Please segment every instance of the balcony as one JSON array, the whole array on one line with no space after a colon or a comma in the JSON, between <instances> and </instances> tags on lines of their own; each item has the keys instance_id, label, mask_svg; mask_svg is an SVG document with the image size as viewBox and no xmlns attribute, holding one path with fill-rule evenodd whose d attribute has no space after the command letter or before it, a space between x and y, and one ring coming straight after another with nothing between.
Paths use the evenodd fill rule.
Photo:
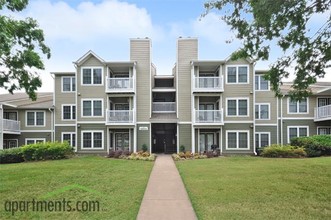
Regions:
<instances>
[{"instance_id":1,"label":"balcony","mask_svg":"<svg viewBox=\"0 0 331 220\"><path fill-rule=\"evenodd\" d=\"M193 77L193 91L196 92L222 92L224 91L223 86L223 78L222 76L218 77Z\"/></svg>"},{"instance_id":2,"label":"balcony","mask_svg":"<svg viewBox=\"0 0 331 220\"><path fill-rule=\"evenodd\" d=\"M200 124L224 124L223 117L223 109L219 110L195 110L195 114L194 119L195 117L195 123Z\"/></svg>"},{"instance_id":3,"label":"balcony","mask_svg":"<svg viewBox=\"0 0 331 220\"><path fill-rule=\"evenodd\" d=\"M131 77L127 78L106 78L106 92L109 93L133 93L134 91L134 79Z\"/></svg>"},{"instance_id":4,"label":"balcony","mask_svg":"<svg viewBox=\"0 0 331 220\"><path fill-rule=\"evenodd\" d=\"M21 133L20 130L20 121L5 119L0 119L1 125L2 123L3 133L17 134L20 134Z\"/></svg>"},{"instance_id":5,"label":"balcony","mask_svg":"<svg viewBox=\"0 0 331 220\"><path fill-rule=\"evenodd\" d=\"M174 102L153 102L152 105L152 112L155 113L175 113L176 111L176 103Z\"/></svg>"},{"instance_id":6,"label":"balcony","mask_svg":"<svg viewBox=\"0 0 331 220\"><path fill-rule=\"evenodd\" d=\"M106 121L107 124L133 124L134 122L134 110L107 110L106 115L107 116Z\"/></svg>"},{"instance_id":7,"label":"balcony","mask_svg":"<svg viewBox=\"0 0 331 220\"><path fill-rule=\"evenodd\" d=\"M324 106L318 107L314 109L314 121L322 121L331 120L331 105L328 105Z\"/></svg>"}]
</instances>

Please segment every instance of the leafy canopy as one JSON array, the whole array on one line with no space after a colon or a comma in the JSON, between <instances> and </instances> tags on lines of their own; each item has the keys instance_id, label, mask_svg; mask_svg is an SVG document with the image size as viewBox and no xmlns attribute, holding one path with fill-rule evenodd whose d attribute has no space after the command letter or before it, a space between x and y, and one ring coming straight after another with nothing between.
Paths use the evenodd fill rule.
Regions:
<instances>
[{"instance_id":1,"label":"leafy canopy","mask_svg":"<svg viewBox=\"0 0 331 220\"><path fill-rule=\"evenodd\" d=\"M254 60L268 60L270 52L270 45L276 42L276 46L284 53L271 66L265 78L270 80L273 89L277 96L281 96L280 87L283 78L287 78L290 74L289 67L294 67L295 78L291 90L289 94L292 99L299 100L311 94L309 85L314 84L318 78L324 77L326 73L326 68L330 68L331 52L331 0L314 0L310 1L302 0L219 0L205 3L206 12L204 16L214 9L220 10L222 20L236 32L236 37L243 41L243 46L237 51L232 54L232 59L246 58L248 57ZM325 20L321 19L318 24L317 31L312 31L308 29L307 24L311 21L312 17L323 13L328 16Z\"/></svg>"},{"instance_id":2,"label":"leafy canopy","mask_svg":"<svg viewBox=\"0 0 331 220\"><path fill-rule=\"evenodd\" d=\"M34 100L37 98L35 92L42 84L40 77L36 71L44 69L44 65L39 53L40 52L50 58L50 48L45 45L44 40L44 33L38 26L37 22L31 18L27 18L24 20L16 20L8 16L2 15L0 13L0 87L7 89L11 94L16 90L24 89L31 99ZM29 0L0 0L0 10L8 9L13 12L18 12L23 10L27 5Z\"/></svg>"}]
</instances>

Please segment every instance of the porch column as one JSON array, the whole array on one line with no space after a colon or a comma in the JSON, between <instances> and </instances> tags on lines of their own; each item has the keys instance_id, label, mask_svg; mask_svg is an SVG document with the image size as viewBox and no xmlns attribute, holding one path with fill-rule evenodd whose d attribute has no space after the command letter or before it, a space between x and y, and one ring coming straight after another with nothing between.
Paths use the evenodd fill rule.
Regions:
<instances>
[{"instance_id":1,"label":"porch column","mask_svg":"<svg viewBox=\"0 0 331 220\"><path fill-rule=\"evenodd\" d=\"M192 151L190 152L195 153L195 130L193 125L191 125L192 127L191 126L192 130L191 128L192 136L191 134L192 140L191 144L192 146Z\"/></svg>"},{"instance_id":2,"label":"porch column","mask_svg":"<svg viewBox=\"0 0 331 220\"><path fill-rule=\"evenodd\" d=\"M134 135L134 141L133 152L135 152L136 154L137 150L137 128L136 125L133 129Z\"/></svg>"}]
</instances>

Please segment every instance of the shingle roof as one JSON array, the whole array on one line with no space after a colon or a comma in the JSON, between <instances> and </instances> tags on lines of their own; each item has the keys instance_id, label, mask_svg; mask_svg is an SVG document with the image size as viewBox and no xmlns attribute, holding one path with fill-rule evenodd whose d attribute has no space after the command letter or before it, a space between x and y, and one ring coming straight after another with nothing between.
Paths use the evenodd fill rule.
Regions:
<instances>
[{"instance_id":1,"label":"shingle roof","mask_svg":"<svg viewBox=\"0 0 331 220\"><path fill-rule=\"evenodd\" d=\"M20 109L47 109L53 106L53 93L49 92L45 92L43 93L37 93L37 99L36 101L32 101L28 96L26 93L5 94L0 94L0 103L5 105L7 104L15 106Z\"/></svg>"},{"instance_id":2,"label":"shingle roof","mask_svg":"<svg viewBox=\"0 0 331 220\"><path fill-rule=\"evenodd\" d=\"M311 84L309 88L310 88L313 94L320 94L322 93L326 95L331 95L331 82L316 82L316 83L312 85ZM280 86L281 92L286 95L291 90L292 82L284 82L283 85Z\"/></svg>"}]
</instances>

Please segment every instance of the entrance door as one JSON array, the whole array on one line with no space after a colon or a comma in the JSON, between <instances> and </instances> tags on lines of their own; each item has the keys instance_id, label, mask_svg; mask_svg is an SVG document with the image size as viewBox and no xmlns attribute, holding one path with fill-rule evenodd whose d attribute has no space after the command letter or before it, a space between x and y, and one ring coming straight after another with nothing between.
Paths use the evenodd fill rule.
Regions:
<instances>
[{"instance_id":1,"label":"entrance door","mask_svg":"<svg viewBox=\"0 0 331 220\"><path fill-rule=\"evenodd\" d=\"M211 147L214 143L214 133L200 133L200 151L202 152L206 151L210 151L211 149Z\"/></svg>"},{"instance_id":2,"label":"entrance door","mask_svg":"<svg viewBox=\"0 0 331 220\"><path fill-rule=\"evenodd\" d=\"M176 124L153 124L152 127L152 152L155 153L174 153L177 151L176 138L175 133L176 135Z\"/></svg>"}]
</instances>

